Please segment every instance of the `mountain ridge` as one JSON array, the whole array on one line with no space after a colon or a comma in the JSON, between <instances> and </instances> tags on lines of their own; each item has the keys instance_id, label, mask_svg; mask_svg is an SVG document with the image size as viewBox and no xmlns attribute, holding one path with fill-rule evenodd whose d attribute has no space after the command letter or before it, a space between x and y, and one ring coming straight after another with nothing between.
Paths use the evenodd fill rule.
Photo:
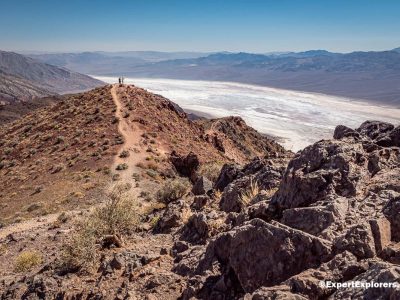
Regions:
<instances>
[{"instance_id":1,"label":"mountain ridge","mask_svg":"<svg viewBox=\"0 0 400 300\"><path fill-rule=\"evenodd\" d=\"M129 57L112 58L108 55L106 59L73 65L77 71L82 71L92 75L107 76L141 77L150 78L160 78L202 80L229 81L273 87L292 90L320 93L364 100L390 105L399 106L400 92L398 88L400 81L400 53L394 50L384 51L357 51L349 53L335 53L324 50L314 50L299 52L259 54L240 52L236 53L222 52L212 53L206 56L181 59L166 59L159 61L146 62L133 60ZM50 57L42 56L43 61L49 61ZM114 64L110 59L118 60Z\"/></svg>"},{"instance_id":2,"label":"mountain ridge","mask_svg":"<svg viewBox=\"0 0 400 300\"><path fill-rule=\"evenodd\" d=\"M89 89L104 83L86 75L81 74L38 61L28 57L12 52L0 51L0 75L3 81L7 80L8 84L3 83L0 87L0 94L5 98L12 100L23 100L32 99L36 97L45 96L62 93L75 92ZM23 85L29 85L24 91ZM10 87L10 82L15 88ZM17 87L22 86L21 89Z\"/></svg>"}]
</instances>

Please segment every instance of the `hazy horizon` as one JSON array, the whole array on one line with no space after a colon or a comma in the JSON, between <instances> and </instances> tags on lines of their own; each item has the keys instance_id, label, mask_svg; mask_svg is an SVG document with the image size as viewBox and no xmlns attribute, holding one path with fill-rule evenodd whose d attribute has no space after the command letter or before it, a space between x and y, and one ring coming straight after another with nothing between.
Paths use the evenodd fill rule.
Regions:
<instances>
[{"instance_id":1,"label":"hazy horizon","mask_svg":"<svg viewBox=\"0 0 400 300\"><path fill-rule=\"evenodd\" d=\"M233 115L242 117L247 124L264 134L276 137L281 144L290 150L297 151L319 140L332 138L335 127L340 124L353 128L357 127L366 120L376 119L399 124L400 120L400 109L392 107L363 102L354 99L321 94L265 87L247 84L224 82L193 80L158 79L150 78L127 78L124 83L132 84L163 96L176 103L186 110L203 114L215 118L225 117ZM117 77L94 76L96 78L109 83L117 83Z\"/></svg>"}]
</instances>

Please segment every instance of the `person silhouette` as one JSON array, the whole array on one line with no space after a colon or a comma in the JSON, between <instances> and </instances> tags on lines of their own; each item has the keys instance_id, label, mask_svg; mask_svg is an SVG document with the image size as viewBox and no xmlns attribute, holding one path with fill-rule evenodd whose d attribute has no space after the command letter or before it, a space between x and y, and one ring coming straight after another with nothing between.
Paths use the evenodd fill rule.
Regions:
<instances>
[{"instance_id":1,"label":"person silhouette","mask_svg":"<svg viewBox=\"0 0 400 300\"><path fill-rule=\"evenodd\" d=\"M119 84L121 84L121 77L119 77L118 80L119 80Z\"/></svg>"}]
</instances>

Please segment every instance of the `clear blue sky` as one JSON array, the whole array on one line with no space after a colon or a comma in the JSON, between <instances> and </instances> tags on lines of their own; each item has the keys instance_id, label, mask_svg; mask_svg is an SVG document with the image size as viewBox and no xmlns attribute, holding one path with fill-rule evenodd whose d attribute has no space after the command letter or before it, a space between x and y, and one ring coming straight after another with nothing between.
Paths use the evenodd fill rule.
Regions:
<instances>
[{"instance_id":1,"label":"clear blue sky","mask_svg":"<svg viewBox=\"0 0 400 300\"><path fill-rule=\"evenodd\" d=\"M394 0L278 0L272 1L242 0L186 0L182 1L164 0L122 0L118 1L86 0L0 0L0 49L23 51L29 50L48 51L90 51L95 50L118 51L133 50L188 51L247 51L251 52L294 51L313 49L325 49L333 51L348 52L355 50L378 50L389 49L400 46L400 0Z\"/></svg>"}]
</instances>

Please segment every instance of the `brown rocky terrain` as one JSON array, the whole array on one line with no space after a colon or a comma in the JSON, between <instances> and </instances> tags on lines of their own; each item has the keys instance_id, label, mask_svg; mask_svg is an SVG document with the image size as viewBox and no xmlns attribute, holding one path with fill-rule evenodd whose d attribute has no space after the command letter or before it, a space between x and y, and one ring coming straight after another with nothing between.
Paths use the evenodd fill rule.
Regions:
<instances>
[{"instance_id":1,"label":"brown rocky terrain","mask_svg":"<svg viewBox=\"0 0 400 300\"><path fill-rule=\"evenodd\" d=\"M333 140L322 140L295 154L286 151L276 143L246 126L241 118L190 121L182 110L169 100L136 87L113 85L82 94L66 96L61 102L28 115L0 130L1 154L2 207L0 213L4 223L10 223L0 230L0 296L4 299L399 299L400 290L395 288L345 289L327 288L320 285L321 280L344 283L353 280L400 283L400 179L400 128L384 122L368 121L355 130L342 126L336 127Z\"/></svg>"}]
</instances>

